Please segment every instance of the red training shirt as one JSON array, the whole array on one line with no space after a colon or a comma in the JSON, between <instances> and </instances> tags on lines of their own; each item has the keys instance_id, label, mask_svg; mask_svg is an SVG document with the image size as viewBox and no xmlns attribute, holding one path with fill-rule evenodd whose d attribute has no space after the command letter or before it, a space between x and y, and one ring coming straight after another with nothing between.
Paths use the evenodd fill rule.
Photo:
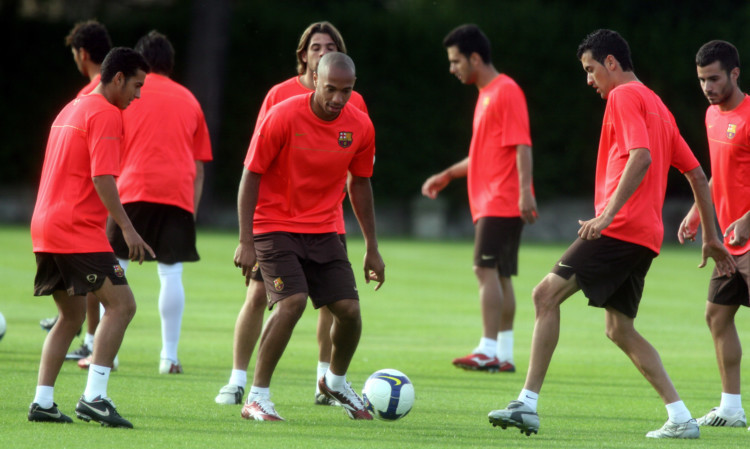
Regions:
<instances>
[{"instance_id":1,"label":"red training shirt","mask_svg":"<svg viewBox=\"0 0 750 449\"><path fill-rule=\"evenodd\" d=\"M637 189L617 214L612 222L601 234L646 247L659 254L663 236L662 210L666 190L668 169L673 166L683 173L699 167L699 163L680 134L672 114L657 95L640 82L634 81L616 87L609 93L604 115L597 160L595 190L595 208L597 216L601 214L617 187L629 157L629 151L638 148L647 148L651 156L651 165Z\"/></svg>"},{"instance_id":2,"label":"red training shirt","mask_svg":"<svg viewBox=\"0 0 750 449\"><path fill-rule=\"evenodd\" d=\"M194 182L196 174L195 161L212 161L212 152L207 125L200 105L189 90L165 76L149 73L141 90L141 98L133 101L123 113L124 140L121 160L122 172L118 180L118 189L123 203L148 202L176 206L194 213Z\"/></svg>"},{"instance_id":3,"label":"red training shirt","mask_svg":"<svg viewBox=\"0 0 750 449\"><path fill-rule=\"evenodd\" d=\"M300 233L318 233L337 232L336 221L348 172L358 177L372 177L375 149L375 132L368 115L352 105L347 104L336 119L329 121L322 120L313 112L310 103L313 94L295 96L276 105L269 112L252 139L245 162L245 167L249 170L262 175L254 219L254 235L277 231Z\"/></svg>"},{"instance_id":4,"label":"red training shirt","mask_svg":"<svg viewBox=\"0 0 750 449\"><path fill-rule=\"evenodd\" d=\"M105 233L105 226L108 212L97 193L91 177L106 175L118 176L122 128L122 118L120 109L110 103L99 93L76 98L66 105L52 124L44 161L37 199L31 222L31 234L34 252L71 253L113 252Z\"/></svg>"},{"instance_id":5,"label":"red training shirt","mask_svg":"<svg viewBox=\"0 0 750 449\"><path fill-rule=\"evenodd\" d=\"M271 107L293 96L307 94L313 92L302 84L298 75L287 80L272 87L265 97L258 115L254 132L257 132L261 123ZM352 104L367 114L368 112L366 105L361 95L355 91L353 91L348 103ZM346 233L343 207L341 206L338 211L337 222L337 231L340 235ZM341 201L343 201L346 195L345 191L341 191Z\"/></svg>"},{"instance_id":6,"label":"red training shirt","mask_svg":"<svg viewBox=\"0 0 750 449\"><path fill-rule=\"evenodd\" d=\"M712 176L712 197L716 208L718 220L722 229L726 229L730 224L740 218L750 210L750 98L746 94L739 106L730 111L723 112L714 104L707 109L705 120L710 153ZM732 255L741 255L750 250L750 241L742 246L733 246L729 244L730 236L726 236L723 243Z\"/></svg>"},{"instance_id":7,"label":"red training shirt","mask_svg":"<svg viewBox=\"0 0 750 449\"><path fill-rule=\"evenodd\" d=\"M520 87L511 78L504 74L500 74L481 90L476 104L473 123L473 133L469 151L469 160L467 184L473 222L482 217L520 217L518 169L516 163L517 145L531 145L529 121L525 97Z\"/></svg>"}]
</instances>

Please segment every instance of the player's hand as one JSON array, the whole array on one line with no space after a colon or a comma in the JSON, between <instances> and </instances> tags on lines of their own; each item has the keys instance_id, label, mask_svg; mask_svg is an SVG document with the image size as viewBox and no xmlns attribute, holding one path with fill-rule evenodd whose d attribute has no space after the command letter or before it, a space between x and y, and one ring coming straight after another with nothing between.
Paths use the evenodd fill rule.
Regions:
<instances>
[{"instance_id":1,"label":"player's hand","mask_svg":"<svg viewBox=\"0 0 750 449\"><path fill-rule=\"evenodd\" d=\"M706 264L708 256L714 259L717 271L720 276L729 276L735 273L736 269L736 264L734 259L719 239L715 239L703 243L702 254L702 261L698 268L703 268Z\"/></svg>"},{"instance_id":2,"label":"player's hand","mask_svg":"<svg viewBox=\"0 0 750 449\"><path fill-rule=\"evenodd\" d=\"M695 241L700 223L700 216L694 208L692 208L682 221L678 230L678 241L683 245L687 240L691 241Z\"/></svg>"},{"instance_id":3,"label":"player's hand","mask_svg":"<svg viewBox=\"0 0 750 449\"><path fill-rule=\"evenodd\" d=\"M747 214L730 224L725 231L724 238L731 236L731 237L728 243L733 246L744 246L750 237L750 214Z\"/></svg>"},{"instance_id":4,"label":"player's hand","mask_svg":"<svg viewBox=\"0 0 750 449\"><path fill-rule=\"evenodd\" d=\"M155 254L151 247L145 242L135 229L131 227L127 231L123 228L123 237L129 249L128 259L132 261L138 261L141 265L145 259L147 252L152 258L156 258Z\"/></svg>"},{"instance_id":5,"label":"player's hand","mask_svg":"<svg viewBox=\"0 0 750 449\"><path fill-rule=\"evenodd\" d=\"M253 243L242 243L241 241L235 251L234 260L234 265L239 268L241 268L242 274L245 278L245 283L248 287L253 273L253 268L256 264L257 258Z\"/></svg>"},{"instance_id":6,"label":"player's hand","mask_svg":"<svg viewBox=\"0 0 750 449\"><path fill-rule=\"evenodd\" d=\"M450 182L450 178L443 173L439 173L428 178L424 183L421 190L422 194L427 197L431 199L437 198L439 192L445 188Z\"/></svg>"},{"instance_id":7,"label":"player's hand","mask_svg":"<svg viewBox=\"0 0 750 449\"><path fill-rule=\"evenodd\" d=\"M375 288L376 292L381 287L385 280L385 264L378 250L367 251L364 258L364 268L365 282L369 284L371 280L379 283Z\"/></svg>"},{"instance_id":8,"label":"player's hand","mask_svg":"<svg viewBox=\"0 0 750 449\"><path fill-rule=\"evenodd\" d=\"M579 237L584 240L594 240L601 237L601 232L611 224L612 220L608 215L603 214L587 221L579 220L578 222L581 227L578 232Z\"/></svg>"},{"instance_id":9,"label":"player's hand","mask_svg":"<svg viewBox=\"0 0 750 449\"><path fill-rule=\"evenodd\" d=\"M519 198L519 208L521 216L523 222L529 224L533 224L537 220L538 216L536 200L530 191L522 191Z\"/></svg>"}]
</instances>

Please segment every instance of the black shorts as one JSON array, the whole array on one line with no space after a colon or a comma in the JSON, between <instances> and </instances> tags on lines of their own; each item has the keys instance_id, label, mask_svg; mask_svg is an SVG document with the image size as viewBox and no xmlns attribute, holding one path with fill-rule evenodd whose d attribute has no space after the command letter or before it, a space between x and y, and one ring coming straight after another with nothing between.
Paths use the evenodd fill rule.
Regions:
<instances>
[{"instance_id":1,"label":"black shorts","mask_svg":"<svg viewBox=\"0 0 750 449\"><path fill-rule=\"evenodd\" d=\"M645 277L653 260L657 254L646 247L605 236L595 240L586 240L578 239L566 250L551 271L567 280L575 273L578 285L589 300L589 305L597 307L611 307L632 318L636 317L645 282Z\"/></svg>"},{"instance_id":2,"label":"black shorts","mask_svg":"<svg viewBox=\"0 0 750 449\"><path fill-rule=\"evenodd\" d=\"M478 219L475 225L475 242L474 265L487 268L497 268L499 275L505 277L517 275L518 269L518 254L524 221L519 217L483 217Z\"/></svg>"},{"instance_id":3,"label":"black shorts","mask_svg":"<svg viewBox=\"0 0 750 449\"><path fill-rule=\"evenodd\" d=\"M56 291L65 290L69 296L76 296L99 290L103 285L105 278L109 278L114 285L127 285L125 273L114 254L110 252L64 254L39 252L35 253L37 266L37 271L34 283L34 296L50 295Z\"/></svg>"},{"instance_id":4,"label":"black shorts","mask_svg":"<svg viewBox=\"0 0 750 449\"><path fill-rule=\"evenodd\" d=\"M156 254L156 260L147 253L144 260L151 261L155 260L165 264L172 264L180 262L192 262L200 259L196 247L196 228L193 214L177 206L146 202L134 202L123 205L135 229ZM120 259L127 259L129 250L124 240L121 229L113 220L109 219L107 226L107 235L115 253Z\"/></svg>"},{"instance_id":5,"label":"black shorts","mask_svg":"<svg viewBox=\"0 0 750 449\"><path fill-rule=\"evenodd\" d=\"M257 261L252 270L251 279L256 281L263 282L263 277L261 272L260 270ZM347 250L346 235L347 234L338 234L339 237L344 247L345 251Z\"/></svg>"},{"instance_id":6,"label":"black shorts","mask_svg":"<svg viewBox=\"0 0 750 449\"><path fill-rule=\"evenodd\" d=\"M343 299L359 299L353 272L344 247L337 233L307 234L278 232L254 235L255 248L259 267L262 272L270 310L276 302L294 294L303 293L311 298L315 309Z\"/></svg>"},{"instance_id":7,"label":"black shorts","mask_svg":"<svg viewBox=\"0 0 750 449\"><path fill-rule=\"evenodd\" d=\"M715 267L710 282L708 292L708 301L720 305L738 305L750 307L750 252L737 256L733 256L737 266L737 271L731 276L719 276Z\"/></svg>"}]
</instances>

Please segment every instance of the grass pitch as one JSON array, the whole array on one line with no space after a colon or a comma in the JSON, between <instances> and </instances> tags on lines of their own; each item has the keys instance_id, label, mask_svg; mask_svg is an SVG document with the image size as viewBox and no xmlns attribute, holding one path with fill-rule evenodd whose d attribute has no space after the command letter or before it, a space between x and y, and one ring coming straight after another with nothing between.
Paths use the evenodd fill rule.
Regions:
<instances>
[{"instance_id":1,"label":"grass pitch","mask_svg":"<svg viewBox=\"0 0 750 449\"><path fill-rule=\"evenodd\" d=\"M659 398L626 357L604 335L604 312L587 306L580 292L563 305L561 337L540 398L540 434L527 437L514 429L502 430L488 424L487 413L516 398L524 381L533 322L532 289L556 261L566 245L522 245L519 276L514 278L517 301L515 332L516 374L491 374L460 371L449 361L472 350L481 334L476 282L471 269L472 242L432 242L383 239L380 248L386 263L386 283L378 293L361 281L362 242L353 238L349 241L350 256L358 279L363 317L363 335L348 376L357 390L371 372L384 367L405 371L415 385L417 399L411 414L397 422L351 422L340 409L313 405L316 358L315 326L317 314L310 306L300 321L272 380L272 399L286 423L256 423L240 419L240 406L219 406L212 401L230 375L233 325L245 294L243 279L231 262L237 238L233 233L200 232L198 240L202 261L185 265L186 306L180 349L185 375L158 375L160 329L157 305L158 281L154 264L130 265L128 277L139 307L119 354L120 369L111 376L108 392L122 415L133 422L135 430L103 428L77 420L71 425L28 423L25 415L33 398L40 352L45 336L37 322L56 313L52 299L31 296L35 266L27 227L0 228L0 284L3 289L0 310L8 321L8 332L0 344L0 448L238 447L413 448L462 447L629 448L654 447L737 448L750 446L750 433L745 429L704 428L699 441L654 441L644 438L646 432L662 426L667 414ZM680 394L696 418L719 403L720 386L711 339L703 318L710 267L699 271L699 247L667 247L655 261L649 274L636 328L657 348ZM56 384L55 399L64 413L74 416L73 407L85 388L86 376L73 362L66 362ZM739 333L747 347L750 335L746 309L738 314Z\"/></svg>"}]
</instances>

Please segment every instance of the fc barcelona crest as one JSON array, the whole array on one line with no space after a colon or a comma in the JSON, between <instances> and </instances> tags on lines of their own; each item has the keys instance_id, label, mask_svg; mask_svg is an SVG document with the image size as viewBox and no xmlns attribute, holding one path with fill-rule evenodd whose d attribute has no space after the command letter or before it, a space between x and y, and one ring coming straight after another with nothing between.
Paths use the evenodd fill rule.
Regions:
<instances>
[{"instance_id":1,"label":"fc barcelona crest","mask_svg":"<svg viewBox=\"0 0 750 449\"><path fill-rule=\"evenodd\" d=\"M284 287L284 283L282 279L279 277L275 279L274 279L273 283L276 290L276 291L280 292L282 291Z\"/></svg>"},{"instance_id":2,"label":"fc barcelona crest","mask_svg":"<svg viewBox=\"0 0 750 449\"><path fill-rule=\"evenodd\" d=\"M343 148L347 148L352 144L353 138L353 133L351 132L347 132L341 131L340 133L339 131L338 144Z\"/></svg>"},{"instance_id":3,"label":"fc barcelona crest","mask_svg":"<svg viewBox=\"0 0 750 449\"><path fill-rule=\"evenodd\" d=\"M736 134L737 129L737 125L735 124L728 124L727 131L726 129L726 134L727 138L732 139Z\"/></svg>"},{"instance_id":4,"label":"fc barcelona crest","mask_svg":"<svg viewBox=\"0 0 750 449\"><path fill-rule=\"evenodd\" d=\"M120 278L124 277L125 273L121 265L118 264L113 266L114 274L119 278Z\"/></svg>"}]
</instances>

